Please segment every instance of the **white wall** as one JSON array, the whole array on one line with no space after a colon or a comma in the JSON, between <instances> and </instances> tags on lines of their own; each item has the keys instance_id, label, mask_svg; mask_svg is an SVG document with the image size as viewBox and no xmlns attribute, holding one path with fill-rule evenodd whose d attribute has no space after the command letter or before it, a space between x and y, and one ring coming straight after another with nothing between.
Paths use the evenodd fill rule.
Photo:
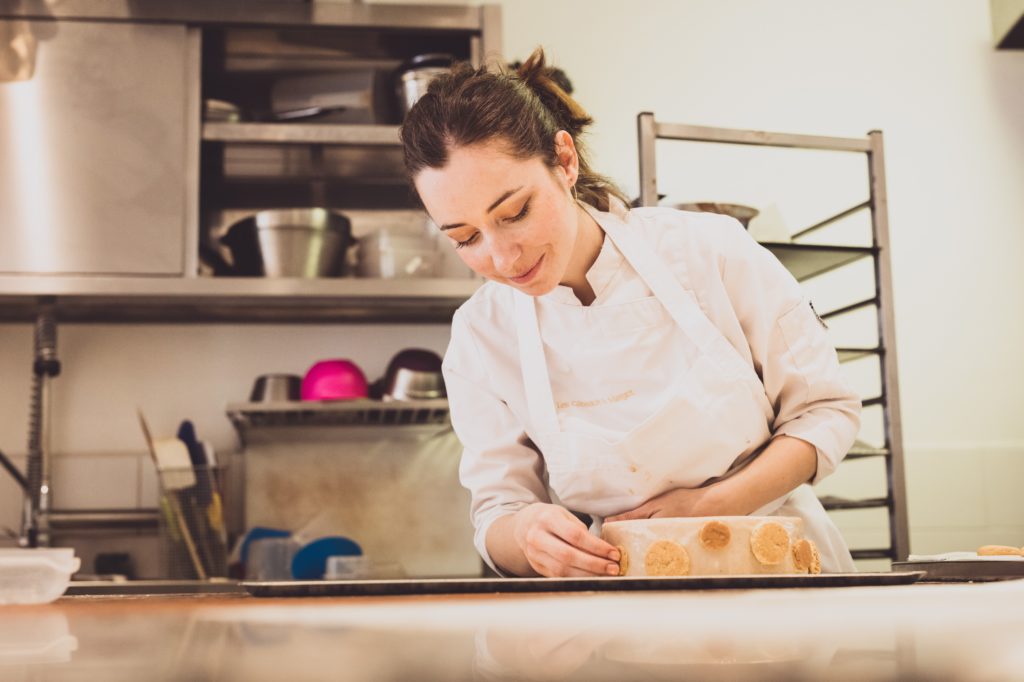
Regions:
<instances>
[{"instance_id":1,"label":"white wall","mask_svg":"<svg viewBox=\"0 0 1024 682\"><path fill-rule=\"evenodd\" d=\"M857 3L815 0L636 0L511 0L503 5L505 57L522 59L538 44L573 78L578 98L596 119L590 140L595 166L619 181L631 196L637 191L635 115L645 109L670 122L857 137L877 128L885 133L899 364L913 547L917 553L972 548L985 542L1024 545L1024 500L1017 491L1024 476L1024 370L1024 272L1016 266L1024 241L1024 53L993 51L986 0L863 0ZM187 415L221 448L234 447L233 434L222 413L225 403L246 396L252 376L266 370L299 371L320 355L350 355L378 373L392 352L412 343L442 350L448 333L443 327L87 327L63 329L60 347L67 365L57 402L56 449L66 453L139 452L133 410L141 403L165 431ZM661 146L660 182L681 199L719 199L770 207L791 230L865 199L859 167L838 158L680 145L677 149ZM23 453L31 341L26 327L0 326L0 449ZM73 485L97 502L141 491L128 475L93 482L98 467L89 467ZM852 543L865 547L885 541L876 512L850 512L840 521ZM837 492L862 492L878 484L879 474L870 462L849 464L828 484ZM14 488L0 479L0 525L14 525Z\"/></svg>"}]
</instances>

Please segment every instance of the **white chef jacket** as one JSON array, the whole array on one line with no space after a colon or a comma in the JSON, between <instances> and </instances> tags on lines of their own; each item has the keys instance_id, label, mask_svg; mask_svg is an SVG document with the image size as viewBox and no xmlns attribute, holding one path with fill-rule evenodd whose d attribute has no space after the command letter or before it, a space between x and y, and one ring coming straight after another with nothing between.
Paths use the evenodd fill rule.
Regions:
<instances>
[{"instance_id":1,"label":"white chef jacket","mask_svg":"<svg viewBox=\"0 0 1024 682\"><path fill-rule=\"evenodd\" d=\"M836 354L818 318L794 278L770 252L755 242L735 219L717 214L685 212L667 208L640 208L624 217L696 297L701 310L757 375L765 390L765 418L770 434L795 436L814 445L817 453L815 483L832 472L850 448L859 429L860 400L843 379ZM590 306L583 306L569 287L560 286L536 300L537 316L559 419L564 423L583 420L612 437L638 427L656 409L666 386L682 377L687 369L684 334L608 237L586 276L597 297ZM477 549L488 564L495 567L486 550L485 536L493 520L536 502L553 502L543 455L533 443L537 425L531 423L520 366L513 288L489 281L456 311L443 367L454 428L464 447L459 477L472 496L471 511ZM721 473L767 443L754 443L747 452L728 453ZM618 306L619 315L592 315L591 307Z\"/></svg>"}]
</instances>

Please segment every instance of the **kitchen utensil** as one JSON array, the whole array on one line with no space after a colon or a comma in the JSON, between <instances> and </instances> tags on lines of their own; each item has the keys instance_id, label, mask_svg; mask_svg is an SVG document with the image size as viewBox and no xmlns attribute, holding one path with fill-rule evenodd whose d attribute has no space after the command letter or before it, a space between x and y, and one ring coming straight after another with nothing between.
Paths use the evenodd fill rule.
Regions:
<instances>
[{"instance_id":1,"label":"kitchen utensil","mask_svg":"<svg viewBox=\"0 0 1024 682\"><path fill-rule=\"evenodd\" d=\"M298 401L301 397L301 389L302 379L299 375L285 374L265 374L257 377L250 395L250 402L279 402Z\"/></svg>"},{"instance_id":2,"label":"kitchen utensil","mask_svg":"<svg viewBox=\"0 0 1024 682\"><path fill-rule=\"evenodd\" d=\"M185 545L194 570L200 579L205 580L207 576L179 500L177 491L194 485L196 481L187 447L178 438L155 441L140 409L137 414L150 454L161 480L161 485L166 493L163 498L166 502L172 526L177 528ZM168 476L168 471L183 472L181 476Z\"/></svg>"},{"instance_id":3,"label":"kitchen utensil","mask_svg":"<svg viewBox=\"0 0 1024 682\"><path fill-rule=\"evenodd\" d=\"M393 400L435 399L446 395L441 366L442 360L440 356L430 350L413 348L400 351L390 360L384 379L383 398Z\"/></svg>"},{"instance_id":4,"label":"kitchen utensil","mask_svg":"<svg viewBox=\"0 0 1024 682\"><path fill-rule=\"evenodd\" d=\"M353 362L346 359L320 360L310 367L302 381L301 394L302 400L314 401L321 400L342 400L364 398L368 396L368 387L364 372Z\"/></svg>"},{"instance_id":5,"label":"kitchen utensil","mask_svg":"<svg viewBox=\"0 0 1024 682\"><path fill-rule=\"evenodd\" d=\"M449 72L454 59L453 55L440 53L430 53L416 56L412 58L399 67L398 86L398 93L403 115L408 112L420 97L427 92L430 82L440 75Z\"/></svg>"},{"instance_id":6,"label":"kitchen utensil","mask_svg":"<svg viewBox=\"0 0 1024 682\"><path fill-rule=\"evenodd\" d=\"M707 212L728 215L735 218L740 221L744 228L748 228L750 220L759 215L759 210L752 207L741 205L725 203L703 202L687 203L677 204L673 207L684 211Z\"/></svg>"},{"instance_id":7,"label":"kitchen utensil","mask_svg":"<svg viewBox=\"0 0 1024 682\"><path fill-rule=\"evenodd\" d=\"M242 586L253 596L262 597L349 596L515 593L550 592L642 591L730 589L844 587L898 585L911 584L921 579L924 572L908 572L846 573L839 574L655 577L533 578L460 578L334 581L243 582Z\"/></svg>"},{"instance_id":8,"label":"kitchen utensil","mask_svg":"<svg viewBox=\"0 0 1024 682\"><path fill-rule=\"evenodd\" d=\"M378 122L374 95L376 78L374 68L361 68L283 77L275 81L271 89L272 119L283 121L315 116L334 122L369 124Z\"/></svg>"},{"instance_id":9,"label":"kitchen utensil","mask_svg":"<svg viewBox=\"0 0 1024 682\"><path fill-rule=\"evenodd\" d=\"M337 556L362 556L362 548L353 540L339 536L329 536L316 539L302 546L295 554L291 564L291 576L298 580L319 580L324 577L328 557Z\"/></svg>"},{"instance_id":10,"label":"kitchen utensil","mask_svg":"<svg viewBox=\"0 0 1024 682\"><path fill-rule=\"evenodd\" d=\"M321 208L281 209L259 211L255 216L258 245L263 264L263 274L270 277L299 277L308 278L337 276L345 274L344 253L351 244L351 226L349 220L341 214Z\"/></svg>"},{"instance_id":11,"label":"kitchen utensil","mask_svg":"<svg viewBox=\"0 0 1024 682\"><path fill-rule=\"evenodd\" d=\"M188 508L192 511L190 517L197 541L203 550L201 554L206 560L205 567L208 574L222 576L227 574L227 537L223 514L223 500L220 492L215 470L207 454L207 450L197 437L194 426L190 420L184 420L179 427L177 438L186 445L197 483L192 490L182 492L182 496L187 495Z\"/></svg>"}]
</instances>

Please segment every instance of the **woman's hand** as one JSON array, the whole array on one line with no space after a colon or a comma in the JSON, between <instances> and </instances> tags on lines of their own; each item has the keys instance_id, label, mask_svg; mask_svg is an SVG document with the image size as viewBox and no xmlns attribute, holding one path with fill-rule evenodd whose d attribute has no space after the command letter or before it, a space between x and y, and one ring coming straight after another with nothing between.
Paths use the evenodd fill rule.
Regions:
<instances>
[{"instance_id":1,"label":"woman's hand","mask_svg":"<svg viewBox=\"0 0 1024 682\"><path fill-rule=\"evenodd\" d=\"M587 527L567 510L559 505L543 503L534 503L517 512L513 532L514 540L533 569L542 576L553 577L583 577L619 575L619 551L603 540L589 533Z\"/></svg>"},{"instance_id":2,"label":"woman's hand","mask_svg":"<svg viewBox=\"0 0 1024 682\"><path fill-rule=\"evenodd\" d=\"M604 522L609 522L633 519L639 519L669 517L686 517L716 515L731 515L731 511L724 508L724 506L711 503L711 491L713 486L703 488L691 489L681 488L670 490L649 500L637 508L617 515L606 517Z\"/></svg>"}]
</instances>

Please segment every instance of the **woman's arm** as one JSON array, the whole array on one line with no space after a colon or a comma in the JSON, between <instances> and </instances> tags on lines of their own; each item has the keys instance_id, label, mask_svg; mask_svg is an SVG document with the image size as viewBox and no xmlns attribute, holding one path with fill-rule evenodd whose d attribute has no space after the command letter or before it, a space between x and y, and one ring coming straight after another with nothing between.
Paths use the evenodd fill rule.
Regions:
<instances>
[{"instance_id":1,"label":"woman's arm","mask_svg":"<svg viewBox=\"0 0 1024 682\"><path fill-rule=\"evenodd\" d=\"M816 447L805 441L787 436L778 436L749 464L728 478L702 488L692 489L674 489L653 498L634 510L604 519L607 522L641 518L749 515L766 504L783 496L814 477L817 463Z\"/></svg>"}]
</instances>

